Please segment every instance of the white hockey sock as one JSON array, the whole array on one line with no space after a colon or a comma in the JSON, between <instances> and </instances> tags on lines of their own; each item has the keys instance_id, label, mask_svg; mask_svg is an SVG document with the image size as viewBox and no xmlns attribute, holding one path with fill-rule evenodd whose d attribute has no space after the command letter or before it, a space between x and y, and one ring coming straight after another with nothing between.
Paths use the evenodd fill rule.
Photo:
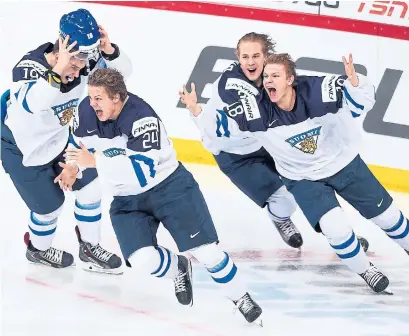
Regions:
<instances>
[{"instance_id":1,"label":"white hockey sock","mask_svg":"<svg viewBox=\"0 0 409 336\"><path fill-rule=\"evenodd\" d=\"M178 273L178 256L166 248L161 246L156 247L157 255L160 259L158 261L156 257L156 263L154 268L151 274L156 277L160 278L162 277L174 279Z\"/></svg>"},{"instance_id":2,"label":"white hockey sock","mask_svg":"<svg viewBox=\"0 0 409 336\"><path fill-rule=\"evenodd\" d=\"M215 282L223 286L223 288L227 296L232 300L237 300L243 296L247 292L247 288L242 280L238 271L237 267L228 254L221 249L214 243L210 244L204 245L190 251L195 258L203 265L204 265Z\"/></svg>"},{"instance_id":3,"label":"white hockey sock","mask_svg":"<svg viewBox=\"0 0 409 336\"><path fill-rule=\"evenodd\" d=\"M363 250L352 229L347 224L349 219L340 207L337 207L326 213L319 221L322 231L327 238L331 246L343 263L356 273L361 274L369 268L370 264L369 260Z\"/></svg>"},{"instance_id":4,"label":"white hockey sock","mask_svg":"<svg viewBox=\"0 0 409 336\"><path fill-rule=\"evenodd\" d=\"M52 242L55 235L57 225L57 221L62 209L62 205L61 207L51 213L47 214L37 214L33 212L30 213L29 231L30 235L30 239L31 243L36 249L44 251L51 247Z\"/></svg>"},{"instance_id":5,"label":"white hockey sock","mask_svg":"<svg viewBox=\"0 0 409 336\"><path fill-rule=\"evenodd\" d=\"M98 178L97 178L81 189L75 192L76 196L75 207L74 213L81 236L82 240L91 244L92 245L96 245L100 242L101 236L101 191Z\"/></svg>"},{"instance_id":6,"label":"white hockey sock","mask_svg":"<svg viewBox=\"0 0 409 336\"><path fill-rule=\"evenodd\" d=\"M133 253L128 259L133 269L140 273L150 274L156 277L161 278L161 277L174 279L178 273L178 256L174 253L167 249L161 246L156 247L148 246L140 249Z\"/></svg>"},{"instance_id":7,"label":"white hockey sock","mask_svg":"<svg viewBox=\"0 0 409 336\"><path fill-rule=\"evenodd\" d=\"M392 203L389 208L385 210L382 214L370 220L372 221L385 231L385 232L389 237L403 248L409 252L409 221L397 207Z\"/></svg>"},{"instance_id":8,"label":"white hockey sock","mask_svg":"<svg viewBox=\"0 0 409 336\"><path fill-rule=\"evenodd\" d=\"M270 217L272 221L277 222L283 222L287 220L294 212L296 208L296 203L294 198L292 194L287 191L287 189L283 186L277 190L274 194L269 197L267 201L267 210Z\"/></svg>"}]
</instances>

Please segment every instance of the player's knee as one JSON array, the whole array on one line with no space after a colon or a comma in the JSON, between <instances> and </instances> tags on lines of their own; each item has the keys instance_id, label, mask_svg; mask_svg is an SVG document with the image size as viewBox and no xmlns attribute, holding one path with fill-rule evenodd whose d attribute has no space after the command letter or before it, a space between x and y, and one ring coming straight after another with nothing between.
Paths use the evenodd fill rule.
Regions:
<instances>
[{"instance_id":1,"label":"player's knee","mask_svg":"<svg viewBox=\"0 0 409 336\"><path fill-rule=\"evenodd\" d=\"M146 274L150 274L156 270L161 261L159 253L156 248L152 246L147 246L149 247L144 247L139 249L132 254L128 259L128 260L131 265L132 269L139 271L137 272L142 272Z\"/></svg>"},{"instance_id":2,"label":"player's knee","mask_svg":"<svg viewBox=\"0 0 409 336\"><path fill-rule=\"evenodd\" d=\"M95 179L85 186L79 190L75 191L77 202L81 204L92 204L97 202L101 200L102 196L102 191L100 185L99 178L95 178Z\"/></svg>"},{"instance_id":3,"label":"player's knee","mask_svg":"<svg viewBox=\"0 0 409 336\"><path fill-rule=\"evenodd\" d=\"M267 201L268 205L268 209L271 214L280 217L291 216L294 212L296 208L296 203L294 198L292 194L287 190L285 186L281 186L275 193L269 197Z\"/></svg>"},{"instance_id":4,"label":"player's knee","mask_svg":"<svg viewBox=\"0 0 409 336\"><path fill-rule=\"evenodd\" d=\"M235 277L237 272L237 268L235 264L228 254L221 249L216 243L212 243L198 247L189 251L199 262L205 266L210 273L214 281L218 283L225 284L231 282Z\"/></svg>"},{"instance_id":5,"label":"player's knee","mask_svg":"<svg viewBox=\"0 0 409 336\"><path fill-rule=\"evenodd\" d=\"M33 216L35 220L39 221L37 222L46 223L52 221L58 218L62 212L63 206L62 204L59 208L52 212L47 214L40 214L33 212L32 211L32 216Z\"/></svg>"},{"instance_id":6,"label":"player's knee","mask_svg":"<svg viewBox=\"0 0 409 336\"><path fill-rule=\"evenodd\" d=\"M215 243L210 243L212 244L208 244L200 246L190 250L189 251L198 261L207 267L211 267L215 265L221 261L225 258L225 254L221 248Z\"/></svg>"},{"instance_id":7,"label":"player's knee","mask_svg":"<svg viewBox=\"0 0 409 336\"><path fill-rule=\"evenodd\" d=\"M319 222L322 231L329 241L331 245L337 245L341 244L350 239L353 232L351 227L348 223L348 218L344 212L340 207L335 207L322 216Z\"/></svg>"},{"instance_id":8,"label":"player's knee","mask_svg":"<svg viewBox=\"0 0 409 336\"><path fill-rule=\"evenodd\" d=\"M373 222L382 228L388 228L391 226L396 224L399 220L401 216L401 212L400 211L393 202L392 202L390 206L381 214L371 219Z\"/></svg>"}]
</instances>

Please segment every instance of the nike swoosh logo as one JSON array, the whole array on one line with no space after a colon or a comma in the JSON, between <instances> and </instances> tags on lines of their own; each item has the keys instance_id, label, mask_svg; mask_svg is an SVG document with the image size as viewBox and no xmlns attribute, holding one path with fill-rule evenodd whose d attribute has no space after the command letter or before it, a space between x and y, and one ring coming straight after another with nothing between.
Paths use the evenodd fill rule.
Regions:
<instances>
[{"instance_id":1,"label":"nike swoosh logo","mask_svg":"<svg viewBox=\"0 0 409 336\"><path fill-rule=\"evenodd\" d=\"M87 130L87 133L90 134L98 130L95 130L97 129L93 130L90 130L92 131Z\"/></svg>"},{"instance_id":2,"label":"nike swoosh logo","mask_svg":"<svg viewBox=\"0 0 409 336\"><path fill-rule=\"evenodd\" d=\"M194 238L196 236L200 233L200 231L195 234L191 235L190 234L190 238Z\"/></svg>"},{"instance_id":3,"label":"nike swoosh logo","mask_svg":"<svg viewBox=\"0 0 409 336\"><path fill-rule=\"evenodd\" d=\"M277 121L279 120L277 119L275 120L269 124L269 128L270 127Z\"/></svg>"},{"instance_id":4,"label":"nike swoosh logo","mask_svg":"<svg viewBox=\"0 0 409 336\"><path fill-rule=\"evenodd\" d=\"M379 204L377 204L377 207L380 207L382 205L383 201L383 198Z\"/></svg>"}]
</instances>

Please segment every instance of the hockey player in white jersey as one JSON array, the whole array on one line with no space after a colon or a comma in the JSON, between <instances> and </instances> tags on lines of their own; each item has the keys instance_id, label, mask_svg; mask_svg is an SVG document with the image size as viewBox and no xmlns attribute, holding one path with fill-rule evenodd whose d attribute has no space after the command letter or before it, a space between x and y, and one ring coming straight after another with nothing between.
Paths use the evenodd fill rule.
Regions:
<instances>
[{"instance_id":1,"label":"hockey player in white jersey","mask_svg":"<svg viewBox=\"0 0 409 336\"><path fill-rule=\"evenodd\" d=\"M234 134L230 133L227 120L221 106L213 109L208 101L209 108L202 109L197 103L196 95L188 98L194 103L190 106L189 101L185 101L186 88L180 92L181 102L186 104L194 121L200 130L202 141L205 148L214 154L216 161L222 172L226 174L236 186L261 207L266 207L270 218L274 223L284 241L295 249L303 244L302 236L290 218L296 206L293 196L286 189L277 172L274 160L256 139L244 134ZM251 104L258 109L263 109L263 104L259 104L261 97L263 69L268 56L274 52L274 44L268 35L251 32L245 35L238 41L236 52L239 61L232 64L219 78L213 85L213 97L223 96L223 102L232 112L240 113L243 104ZM362 237L357 237L366 252L369 246L368 241Z\"/></svg>"},{"instance_id":2,"label":"hockey player in white jersey","mask_svg":"<svg viewBox=\"0 0 409 336\"><path fill-rule=\"evenodd\" d=\"M30 211L29 232L24 236L27 247L26 256L30 262L47 265L57 268L64 268L74 264L74 258L70 253L51 247L64 201L64 184L58 185L62 177L75 180L78 168L69 164L59 164L69 139L71 117L79 102L86 94L86 85L89 72L99 67L116 67L128 75L131 70L130 61L109 38L103 27L99 26L93 16L86 9L80 9L61 16L59 40L55 43L46 43L27 53L13 69L13 83L9 92L5 93L2 98L2 132L1 136L2 164ZM121 273L121 259L100 246L101 194L96 169L87 172L72 188L75 193L75 216L77 224L75 228L79 243L79 257L85 269L105 273Z\"/></svg>"},{"instance_id":3,"label":"hockey player in white jersey","mask_svg":"<svg viewBox=\"0 0 409 336\"><path fill-rule=\"evenodd\" d=\"M228 117L229 129L232 134L239 132L254 136L274 158L279 172L287 188L294 196L298 204L308 220L315 230L323 232L335 252L347 266L361 276L375 292L383 292L389 284L388 278L371 263L363 251L349 223L350 219L343 211L336 197L336 193L352 205L362 216L378 225L390 238L396 242L407 252L409 251L409 221L395 205L391 196L374 176L360 157L358 151L360 133L355 131L354 118L358 118L371 110L375 102L374 89L366 77L355 72L351 54L348 61L343 57L346 76L301 76L296 79L295 64L287 53L270 56L264 71L263 109L256 109L251 106L242 106L242 113L231 112L227 106L222 111ZM214 99L212 107L223 106L223 100L220 96L218 101Z\"/></svg>"},{"instance_id":4,"label":"hockey player in white jersey","mask_svg":"<svg viewBox=\"0 0 409 336\"><path fill-rule=\"evenodd\" d=\"M97 167L101 181L105 181L113 196L110 211L112 224L125 260L130 267L139 273L143 272L154 276L173 279L177 300L184 305L193 305L192 274L190 261L182 255L177 255L168 249L158 245L156 235L160 221L172 236L181 252L189 251L200 263L206 267L215 282L221 285L225 292L248 322L253 322L260 317L262 310L246 291L246 287L240 280L240 272L231 258L218 245L218 237L205 200L195 179L176 158L176 153L161 120L152 108L142 99L128 91L120 73L110 69L99 69L89 77L89 96L80 104L74 137L78 149L67 149L67 160L73 160L85 173L88 167ZM92 148L95 154L86 149Z\"/></svg>"},{"instance_id":5,"label":"hockey player in white jersey","mask_svg":"<svg viewBox=\"0 0 409 336\"><path fill-rule=\"evenodd\" d=\"M291 216L297 207L293 197L285 188L276 170L274 161L271 157L254 138L241 135L229 135L225 118L216 109L208 112L206 116L201 112L201 107L196 104L196 110L191 110L191 116L201 132L201 136L204 147L212 153L221 171L245 194L261 208L266 208L268 214L284 241L293 248L300 248L303 243L302 236L292 221ZM274 52L275 44L268 35L253 33L245 34L238 42L236 52L239 62L232 64L228 71L223 72L220 82L226 83L224 87L219 86L219 91L236 89L236 95L230 95L226 103L232 106L240 106L242 97L240 91L245 90L247 94L256 96L262 88L262 73L265 61L270 54ZM217 129L212 124L209 128L206 122L207 117L217 118ZM182 93L180 102L184 103L184 98Z\"/></svg>"}]
</instances>

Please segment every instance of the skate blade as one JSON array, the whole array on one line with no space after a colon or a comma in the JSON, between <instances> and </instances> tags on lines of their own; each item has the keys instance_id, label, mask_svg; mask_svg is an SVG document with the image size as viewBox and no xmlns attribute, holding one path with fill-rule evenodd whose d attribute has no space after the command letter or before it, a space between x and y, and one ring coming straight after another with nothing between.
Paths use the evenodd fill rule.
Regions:
<instances>
[{"instance_id":1,"label":"skate blade","mask_svg":"<svg viewBox=\"0 0 409 336\"><path fill-rule=\"evenodd\" d=\"M394 294L391 290L387 289L385 289L385 290L379 293L379 294L394 295Z\"/></svg>"},{"instance_id":2,"label":"skate blade","mask_svg":"<svg viewBox=\"0 0 409 336\"><path fill-rule=\"evenodd\" d=\"M261 317L257 318L254 322L253 320L253 324L254 324L260 327L263 327L263 319L262 321Z\"/></svg>"},{"instance_id":3,"label":"skate blade","mask_svg":"<svg viewBox=\"0 0 409 336\"><path fill-rule=\"evenodd\" d=\"M81 260L81 268L86 271L88 272L95 273L111 275L121 275L123 274L123 270L122 267L121 267L114 269L105 269L97 266L97 265L89 263L90 262L82 262Z\"/></svg>"},{"instance_id":4,"label":"skate blade","mask_svg":"<svg viewBox=\"0 0 409 336\"><path fill-rule=\"evenodd\" d=\"M192 307L193 305L193 297L194 299L193 292L194 294L193 289L192 272L192 264L190 259L188 259L189 265L188 271L190 282L192 289L192 298L191 302L189 306Z\"/></svg>"},{"instance_id":5,"label":"skate blade","mask_svg":"<svg viewBox=\"0 0 409 336\"><path fill-rule=\"evenodd\" d=\"M39 262L35 262L30 260L27 260L30 266L31 265L36 266L45 267L53 269L66 269L75 268L76 265L74 261L70 266L62 267L54 267L48 264L43 263Z\"/></svg>"}]
</instances>

